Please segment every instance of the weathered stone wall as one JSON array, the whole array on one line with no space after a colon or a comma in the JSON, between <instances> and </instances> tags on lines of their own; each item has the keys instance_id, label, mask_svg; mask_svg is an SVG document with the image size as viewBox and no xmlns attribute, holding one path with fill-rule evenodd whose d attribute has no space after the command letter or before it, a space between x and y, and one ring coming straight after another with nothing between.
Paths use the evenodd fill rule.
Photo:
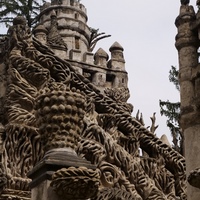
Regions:
<instances>
[{"instance_id":1,"label":"weathered stone wall","mask_svg":"<svg viewBox=\"0 0 200 200\"><path fill-rule=\"evenodd\" d=\"M188 178L190 176L190 178L187 191L187 200L198 200L200 195L200 182L197 188L198 177L192 177L190 175L192 171L200 167L200 149L199 145L200 141L200 136L199 132L200 128L200 118L199 101L200 87L199 80L200 66L198 61L199 57L198 51L200 42L198 36L199 23L197 17L198 19L198 14L196 15L192 6L187 5L189 4L185 4L180 6L180 13L177 18L175 23L178 29L178 33L176 37L176 47L178 51L179 59L179 80L180 86L181 108L180 124L183 131L184 137L184 149L186 161L186 173Z\"/></svg>"}]
</instances>

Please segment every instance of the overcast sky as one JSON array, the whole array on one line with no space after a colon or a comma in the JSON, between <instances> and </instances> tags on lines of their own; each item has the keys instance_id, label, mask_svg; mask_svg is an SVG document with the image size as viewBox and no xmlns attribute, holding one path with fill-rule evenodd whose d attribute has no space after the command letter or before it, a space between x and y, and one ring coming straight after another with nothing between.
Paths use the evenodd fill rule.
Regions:
<instances>
[{"instance_id":1,"label":"overcast sky","mask_svg":"<svg viewBox=\"0 0 200 200\"><path fill-rule=\"evenodd\" d=\"M131 95L130 101L134 106L134 116L138 109L143 113L145 123L145 127L151 124L150 118L155 111L159 127L156 133L159 137L163 134L171 135L166 125L166 118L160 116L159 99L164 100L168 100L176 102L179 101L179 94L172 83L169 82L168 77L171 65L178 66L178 56L177 51L174 45L175 41L175 37L177 30L174 24L175 20L179 13L180 4L180 0L168 0L164 1L158 0L147 0L143 1L139 0L84 0L80 1L86 6L89 20L88 21L88 25L94 28L99 28L101 32L105 32L113 36L99 42L97 48L101 47L109 53L109 47L117 40L124 48L124 55L126 62L126 69L129 75L129 87ZM196 1L193 0L189 2L196 10Z\"/></svg>"},{"instance_id":2,"label":"overcast sky","mask_svg":"<svg viewBox=\"0 0 200 200\"><path fill-rule=\"evenodd\" d=\"M160 125L156 132L159 137L163 134L171 135L166 125L166 118L160 116L159 99L164 100L168 100L176 102L179 101L179 94L172 83L169 82L168 77L171 65L178 66L178 55L174 45L175 41L175 36L177 32L174 22L179 13L180 4L180 0L168 0L164 1L158 0L146 0L144 1L138 0L81 0L81 3L87 8L88 18L88 25L93 28L99 28L99 32L105 32L112 35L112 37L103 40L98 43L96 50L101 47L109 53L109 47L117 40L124 48L124 55L126 62L126 69L129 75L129 86L131 97L128 101L134 105L134 117L139 109L143 114L145 126L151 125L150 118L154 112L156 112L157 122ZM196 0L190 0L191 4L196 8ZM1 28L1 32L5 32L2 27Z\"/></svg>"}]
</instances>

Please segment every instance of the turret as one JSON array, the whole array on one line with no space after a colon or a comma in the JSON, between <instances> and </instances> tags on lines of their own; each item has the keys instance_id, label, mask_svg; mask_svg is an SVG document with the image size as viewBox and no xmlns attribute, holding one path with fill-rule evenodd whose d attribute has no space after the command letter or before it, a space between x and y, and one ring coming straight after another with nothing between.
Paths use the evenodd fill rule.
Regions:
<instances>
[{"instance_id":1,"label":"turret","mask_svg":"<svg viewBox=\"0 0 200 200\"><path fill-rule=\"evenodd\" d=\"M37 37L44 44L50 47L55 54L61 58L66 60L75 68L77 72L81 74L95 85L103 92L107 88L118 88L123 87L127 88L128 79L126 70L125 69L125 62L123 53L124 49L117 41L110 48L111 56L110 60L107 52L101 48L98 49L94 55L92 51L96 45L96 42L103 38L110 37L110 35L101 35L105 33L98 33L98 29L89 28L87 24L87 15L85 7L77 0L52 0L51 3L45 3L41 8L41 12L39 16L39 23L34 30L35 37Z\"/></svg>"},{"instance_id":2,"label":"turret","mask_svg":"<svg viewBox=\"0 0 200 200\"><path fill-rule=\"evenodd\" d=\"M41 11L39 18L40 24L42 24L47 30L52 30L52 17L54 17L54 22L56 19L57 28L53 22L54 30L57 36L61 37L68 50L67 54L56 50L59 48L54 48L55 53L64 59L75 59L83 62L85 52L87 52L89 44L88 43L91 34L90 29L87 25L87 16L85 7L80 3L76 0L52 0L51 5L50 3L46 3L42 6ZM51 35L55 34L51 31ZM59 47L59 42L58 45Z\"/></svg>"},{"instance_id":3,"label":"turret","mask_svg":"<svg viewBox=\"0 0 200 200\"><path fill-rule=\"evenodd\" d=\"M115 42L109 49L109 50L111 53L111 58L108 63L108 68L112 70L116 71L115 76L113 79L113 87L127 87L128 79L127 74L125 70L125 61L123 53L124 50L122 46L117 42ZM109 74L107 79L109 79Z\"/></svg>"},{"instance_id":4,"label":"turret","mask_svg":"<svg viewBox=\"0 0 200 200\"><path fill-rule=\"evenodd\" d=\"M121 70L125 70L125 62L123 52L124 50L122 46L117 42L116 42L110 47L109 51L110 49L111 55L111 59L109 64L109 68L114 69Z\"/></svg>"},{"instance_id":5,"label":"turret","mask_svg":"<svg viewBox=\"0 0 200 200\"><path fill-rule=\"evenodd\" d=\"M182 1L182 4L180 8L180 13L177 18L175 23L178 29L178 33L176 37L176 47L178 51L179 59L179 78L180 88L181 110L180 123L183 131L184 145L185 154L186 162L186 173L188 178L191 171L199 167L200 167L200 149L199 145L200 141L200 136L199 132L200 128L200 109L199 111L200 103L200 66L198 62L198 52L199 44L198 31L199 27L193 7L188 5L189 0L188 2ZM200 190L188 184L187 193L188 197L186 198L189 200L199 200L200 194Z\"/></svg>"}]
</instances>

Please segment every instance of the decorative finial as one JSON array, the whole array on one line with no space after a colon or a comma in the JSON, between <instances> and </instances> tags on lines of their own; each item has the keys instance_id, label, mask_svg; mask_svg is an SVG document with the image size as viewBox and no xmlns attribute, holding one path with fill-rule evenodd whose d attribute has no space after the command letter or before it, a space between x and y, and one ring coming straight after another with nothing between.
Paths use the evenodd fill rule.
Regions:
<instances>
[{"instance_id":1,"label":"decorative finial","mask_svg":"<svg viewBox=\"0 0 200 200\"><path fill-rule=\"evenodd\" d=\"M181 0L181 5L187 5L191 2L189 0Z\"/></svg>"}]
</instances>

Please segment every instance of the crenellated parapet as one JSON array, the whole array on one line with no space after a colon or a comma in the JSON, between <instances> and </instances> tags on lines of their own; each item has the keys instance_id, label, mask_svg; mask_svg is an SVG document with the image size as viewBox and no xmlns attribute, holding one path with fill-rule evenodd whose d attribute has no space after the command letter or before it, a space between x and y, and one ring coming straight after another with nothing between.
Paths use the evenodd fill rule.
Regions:
<instances>
[{"instance_id":1,"label":"crenellated parapet","mask_svg":"<svg viewBox=\"0 0 200 200\"><path fill-rule=\"evenodd\" d=\"M52 9L56 9L57 11L58 16L74 19L78 19L83 22L86 23L88 19L87 16L87 11L84 5L82 4L77 0L52 0L51 3L47 2L41 7L41 12L39 16L40 20L43 21L48 20L49 15L48 15Z\"/></svg>"},{"instance_id":2,"label":"crenellated parapet","mask_svg":"<svg viewBox=\"0 0 200 200\"><path fill-rule=\"evenodd\" d=\"M80 4L80 0L52 0L51 3L52 1L52 5L60 5L69 6L73 6L75 9L80 10L85 13L86 13L86 9L84 5L81 3Z\"/></svg>"},{"instance_id":3,"label":"crenellated parapet","mask_svg":"<svg viewBox=\"0 0 200 200\"><path fill-rule=\"evenodd\" d=\"M80 51L81 49L80 55L81 53L80 58L83 54L83 52L86 52L88 48L88 42L91 34L90 29L87 25L87 15L85 7L77 1L73 0L74 1L59 1L55 0L57 1L53 1L50 3L45 3L41 9L41 12L39 16L38 16L40 24L44 25L44 26L47 30L51 29L52 24L52 20L51 19L52 15L55 15L56 19L57 27L59 34L67 45L68 47L68 52L65 56L65 59L70 58L70 52L70 51L75 50ZM71 55L72 58L74 56L72 55Z\"/></svg>"},{"instance_id":4,"label":"crenellated parapet","mask_svg":"<svg viewBox=\"0 0 200 200\"><path fill-rule=\"evenodd\" d=\"M52 0L51 3L45 3L41 9L41 13L38 17L39 21L38 25L34 28L33 32L35 36L42 44L50 47L55 54L61 58L66 60L72 64L77 70L81 74L87 78L103 92L105 88L127 88L128 82L127 73L125 69L125 60L123 54L123 47L116 41L110 48L110 60L109 58L109 54L101 48L96 51L96 53L93 53L94 48L99 40L110 36L103 33L99 33L97 29L90 28L87 24L87 15L85 7L78 1L72 0L71 1L67 0Z\"/></svg>"}]
</instances>

